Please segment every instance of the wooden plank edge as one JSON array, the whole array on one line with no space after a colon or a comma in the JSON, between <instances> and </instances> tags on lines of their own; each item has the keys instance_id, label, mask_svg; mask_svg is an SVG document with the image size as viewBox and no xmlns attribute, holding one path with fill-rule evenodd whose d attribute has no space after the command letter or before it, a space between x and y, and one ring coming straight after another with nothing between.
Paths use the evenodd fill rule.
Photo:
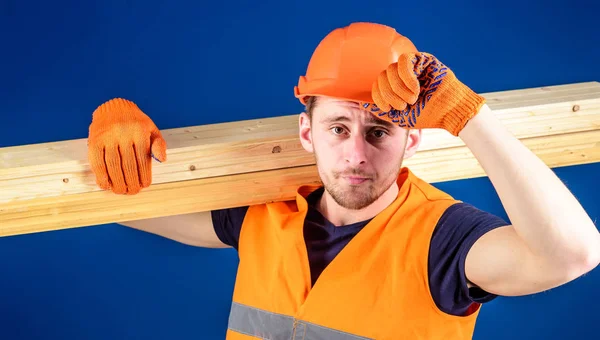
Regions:
<instances>
[{"instance_id":1,"label":"wooden plank edge","mask_svg":"<svg viewBox=\"0 0 600 340\"><path fill-rule=\"evenodd\" d=\"M169 182L267 170L314 164L313 156L303 149L296 134L278 139L242 142L208 148L169 149L167 163L159 164L153 161L153 184L159 184ZM0 169L1 190L0 195L0 203L96 191L100 191L86 161L79 162L50 163L46 167L32 166L11 169ZM564 103L543 107L536 107L529 110L504 110L499 113L499 118L516 137L522 139L540 136L549 136L567 133L587 131L600 128L600 98L579 102L581 108L576 112L571 112L571 103ZM445 149L464 145L463 141L443 131L430 129L423 132L423 139L419 151L441 151Z\"/></svg>"},{"instance_id":2,"label":"wooden plank edge","mask_svg":"<svg viewBox=\"0 0 600 340\"><path fill-rule=\"evenodd\" d=\"M320 183L315 166L299 167L194 180L153 185L136 195L117 195L107 191L95 192L37 199L27 202L14 202L0 206L0 237L66 229L132 220L205 211L249 204L257 204L290 199L294 196L298 186Z\"/></svg>"}]
</instances>

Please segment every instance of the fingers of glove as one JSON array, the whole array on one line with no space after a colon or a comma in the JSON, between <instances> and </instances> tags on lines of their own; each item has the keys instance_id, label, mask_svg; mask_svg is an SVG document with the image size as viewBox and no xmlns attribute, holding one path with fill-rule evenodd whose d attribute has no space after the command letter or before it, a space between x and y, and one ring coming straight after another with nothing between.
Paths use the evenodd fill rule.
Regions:
<instances>
[{"instance_id":1,"label":"fingers of glove","mask_svg":"<svg viewBox=\"0 0 600 340\"><path fill-rule=\"evenodd\" d=\"M418 78L423 70L419 70L422 60L418 54L410 53L400 55L397 65L397 72L404 85L408 88L411 93L418 98L420 87Z\"/></svg>"},{"instance_id":2,"label":"fingers of glove","mask_svg":"<svg viewBox=\"0 0 600 340\"><path fill-rule=\"evenodd\" d=\"M155 129L151 134L151 148L152 156L160 162L165 162L167 157L166 152L167 147L166 142L162 136L162 135L158 129Z\"/></svg>"},{"instance_id":3,"label":"fingers of glove","mask_svg":"<svg viewBox=\"0 0 600 340\"><path fill-rule=\"evenodd\" d=\"M119 150L120 150L121 160L126 187L126 194L137 194L141 189L140 177L138 171L136 152L133 143L129 145L120 145Z\"/></svg>"},{"instance_id":4,"label":"fingers of glove","mask_svg":"<svg viewBox=\"0 0 600 340\"><path fill-rule=\"evenodd\" d=\"M407 104L392 88L388 79L387 70L379 74L377 79L378 91L382 100L387 104L393 108L397 110L401 110L405 108ZM383 110L388 111L391 109L385 109L380 106ZM378 106L380 105L378 102Z\"/></svg>"},{"instance_id":5,"label":"fingers of glove","mask_svg":"<svg viewBox=\"0 0 600 340\"><path fill-rule=\"evenodd\" d=\"M152 179L152 166L151 162L152 158L150 154L150 138L146 139L141 139L136 141L134 147L135 150L141 187L145 188L151 185Z\"/></svg>"},{"instance_id":6,"label":"fingers of glove","mask_svg":"<svg viewBox=\"0 0 600 340\"><path fill-rule=\"evenodd\" d=\"M119 148L117 144L113 146L107 147L105 149L105 160L112 187L113 192L117 194L125 194L127 191L127 186L125 180L121 163L121 158Z\"/></svg>"},{"instance_id":7,"label":"fingers of glove","mask_svg":"<svg viewBox=\"0 0 600 340\"><path fill-rule=\"evenodd\" d=\"M94 173L96 182L99 187L104 190L109 190L111 186L107 169L105 162L104 147L100 146L91 146L88 151L88 158L92 172Z\"/></svg>"},{"instance_id":8,"label":"fingers of glove","mask_svg":"<svg viewBox=\"0 0 600 340\"><path fill-rule=\"evenodd\" d=\"M385 112L387 112L391 110L392 109L390 105L385 101L381 94L381 92L379 89L378 82L377 80L373 83L372 90L372 98L375 104L378 108L379 109ZM371 105L368 109L373 109Z\"/></svg>"},{"instance_id":9,"label":"fingers of glove","mask_svg":"<svg viewBox=\"0 0 600 340\"><path fill-rule=\"evenodd\" d=\"M396 94L405 102L412 105L417 101L418 97L418 93L414 92L406 86L400 75L398 71L398 67L395 63L388 66L386 71L387 79L394 93Z\"/></svg>"}]
</instances>

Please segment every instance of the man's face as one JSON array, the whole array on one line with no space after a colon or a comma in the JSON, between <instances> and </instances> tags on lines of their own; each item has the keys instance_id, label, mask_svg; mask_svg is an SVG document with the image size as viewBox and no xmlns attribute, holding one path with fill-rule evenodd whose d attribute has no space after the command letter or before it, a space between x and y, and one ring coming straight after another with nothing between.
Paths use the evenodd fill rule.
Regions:
<instances>
[{"instance_id":1,"label":"man's face","mask_svg":"<svg viewBox=\"0 0 600 340\"><path fill-rule=\"evenodd\" d=\"M314 153L319 174L326 190L339 205L348 209L358 210L366 207L376 200L395 183L402 165L409 131L398 126L379 119L361 109L356 103L324 97L320 97L313 110L311 123L302 136L313 141L304 147Z\"/></svg>"}]
</instances>

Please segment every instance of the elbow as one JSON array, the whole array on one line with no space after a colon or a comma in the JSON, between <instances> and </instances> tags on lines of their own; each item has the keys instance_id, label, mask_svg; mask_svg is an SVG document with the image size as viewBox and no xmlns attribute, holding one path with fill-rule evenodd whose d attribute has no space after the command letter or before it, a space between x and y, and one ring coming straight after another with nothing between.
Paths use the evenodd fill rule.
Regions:
<instances>
[{"instance_id":1,"label":"elbow","mask_svg":"<svg viewBox=\"0 0 600 340\"><path fill-rule=\"evenodd\" d=\"M575 272L576 276L580 276L590 272L596 268L600 263L600 234L597 234L597 237L595 237L595 242L591 242L590 245L581 248L578 256L574 257L571 268Z\"/></svg>"},{"instance_id":2,"label":"elbow","mask_svg":"<svg viewBox=\"0 0 600 340\"><path fill-rule=\"evenodd\" d=\"M600 263L600 234L598 234L597 240L591 248L586 253L582 261L584 267L585 273L589 272L596 268Z\"/></svg>"},{"instance_id":3,"label":"elbow","mask_svg":"<svg viewBox=\"0 0 600 340\"><path fill-rule=\"evenodd\" d=\"M581 245L576 251L568 252L563 251L556 252L562 254L557 257L555 255L550 263L552 263L556 274L563 280L566 282L576 279L594 270L600 263L600 233L594 242L589 242L585 245Z\"/></svg>"}]
</instances>

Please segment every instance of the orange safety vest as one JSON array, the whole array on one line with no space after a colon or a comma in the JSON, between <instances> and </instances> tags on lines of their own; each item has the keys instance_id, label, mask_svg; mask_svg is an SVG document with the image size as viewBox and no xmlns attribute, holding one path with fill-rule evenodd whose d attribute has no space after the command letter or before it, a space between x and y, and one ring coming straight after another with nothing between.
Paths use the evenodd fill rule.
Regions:
<instances>
[{"instance_id":1,"label":"orange safety vest","mask_svg":"<svg viewBox=\"0 0 600 340\"><path fill-rule=\"evenodd\" d=\"M370 339L437 339L444 340L472 338L478 310L468 316L460 317L447 314L438 309L430 293L428 278L428 253L431 237L438 220L447 208L458 201L417 177L408 168L403 168L398 177L399 193L394 202L375 217L351 240L323 271L312 289L308 256L303 236L304 221L307 210L307 195L319 187L303 186L298 189L295 200L251 206L247 212L239 239L239 264L227 332L227 339L345 340Z\"/></svg>"}]
</instances>

